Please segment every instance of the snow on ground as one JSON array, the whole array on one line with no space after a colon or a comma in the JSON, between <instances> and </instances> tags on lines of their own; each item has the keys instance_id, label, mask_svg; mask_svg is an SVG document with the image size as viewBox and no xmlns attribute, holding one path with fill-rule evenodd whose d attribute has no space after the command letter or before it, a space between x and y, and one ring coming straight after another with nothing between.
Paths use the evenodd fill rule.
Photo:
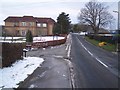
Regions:
<instances>
[{"instance_id":1,"label":"snow on ground","mask_svg":"<svg viewBox=\"0 0 120 90\"><path fill-rule=\"evenodd\" d=\"M33 42L42 42L47 41L60 40L65 38L66 37L54 36L55 37L51 36L48 36L44 37L35 37L33 38Z\"/></svg>"},{"instance_id":2,"label":"snow on ground","mask_svg":"<svg viewBox=\"0 0 120 90\"><path fill-rule=\"evenodd\" d=\"M47 41L60 40L65 38L66 37L54 36L55 37L51 36L46 36L42 37L35 37L33 38L33 42L43 42ZM10 43L12 42L16 43L22 43L26 41L25 37L13 37L13 41L12 41L12 37L6 37L5 41L4 41L4 37L0 37L0 42L5 42Z\"/></svg>"},{"instance_id":3,"label":"snow on ground","mask_svg":"<svg viewBox=\"0 0 120 90\"><path fill-rule=\"evenodd\" d=\"M26 37L13 37L14 40L15 39L22 39ZM12 38L12 37L6 37L5 39L13 39ZM3 38L2 36L1 38L0 36L0 39L4 39L4 36Z\"/></svg>"},{"instance_id":4,"label":"snow on ground","mask_svg":"<svg viewBox=\"0 0 120 90\"><path fill-rule=\"evenodd\" d=\"M73 33L79 35L84 35L88 33L86 32L82 32L78 33Z\"/></svg>"},{"instance_id":5,"label":"snow on ground","mask_svg":"<svg viewBox=\"0 0 120 90\"><path fill-rule=\"evenodd\" d=\"M36 57L24 57L24 59L22 60L20 60L14 63L11 67L7 67L2 69L0 69L0 77L1 75L0 82L0 89L5 88L17 88L19 85L18 84L23 81L28 77L28 75L32 74L34 70L38 67L40 67L40 63L41 65L44 60L42 58Z\"/></svg>"},{"instance_id":6,"label":"snow on ground","mask_svg":"<svg viewBox=\"0 0 120 90\"><path fill-rule=\"evenodd\" d=\"M6 41L0 40L0 42L12 43L22 43L26 41L14 41L8 40Z\"/></svg>"}]
</instances>

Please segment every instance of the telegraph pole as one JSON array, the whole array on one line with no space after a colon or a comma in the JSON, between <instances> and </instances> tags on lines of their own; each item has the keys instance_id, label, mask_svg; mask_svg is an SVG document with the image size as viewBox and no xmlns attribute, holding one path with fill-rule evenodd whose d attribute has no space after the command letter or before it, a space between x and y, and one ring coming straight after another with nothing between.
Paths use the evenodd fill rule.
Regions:
<instances>
[{"instance_id":1,"label":"telegraph pole","mask_svg":"<svg viewBox=\"0 0 120 90\"><path fill-rule=\"evenodd\" d=\"M117 44L116 51L119 52L119 47L120 49L119 44L119 40L120 28L120 0L118 3L118 11L112 11L118 14L118 21L117 30L118 28L117 32L118 36L117 37Z\"/></svg>"}]
</instances>

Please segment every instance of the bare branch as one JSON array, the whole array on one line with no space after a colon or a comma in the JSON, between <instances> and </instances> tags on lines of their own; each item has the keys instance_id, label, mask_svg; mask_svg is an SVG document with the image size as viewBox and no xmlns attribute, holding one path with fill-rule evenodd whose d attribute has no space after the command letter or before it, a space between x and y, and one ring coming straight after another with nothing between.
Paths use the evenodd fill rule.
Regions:
<instances>
[{"instance_id":1,"label":"bare branch","mask_svg":"<svg viewBox=\"0 0 120 90\"><path fill-rule=\"evenodd\" d=\"M105 4L99 2L91 1L92 2L88 2L85 6L85 8L81 9L81 14L80 12L78 19L81 21L79 22L83 22L90 25L95 33L98 32L101 27L105 27L106 26L110 23L112 22L113 18L113 17L108 11L108 6L105 6Z\"/></svg>"}]
</instances>

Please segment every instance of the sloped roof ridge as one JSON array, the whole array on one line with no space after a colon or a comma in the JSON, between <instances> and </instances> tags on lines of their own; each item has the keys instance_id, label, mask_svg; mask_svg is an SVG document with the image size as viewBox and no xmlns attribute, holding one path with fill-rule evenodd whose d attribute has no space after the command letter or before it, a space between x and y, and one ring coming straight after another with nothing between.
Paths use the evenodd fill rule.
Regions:
<instances>
[{"instance_id":1,"label":"sloped roof ridge","mask_svg":"<svg viewBox=\"0 0 120 90\"><path fill-rule=\"evenodd\" d=\"M21 17L19 16L11 16L7 17L4 21L14 21L12 22L17 21L32 21L43 22L48 22L48 21L52 22L50 21L54 22L54 20L52 18L48 17L38 17L28 16L26 15Z\"/></svg>"}]
</instances>

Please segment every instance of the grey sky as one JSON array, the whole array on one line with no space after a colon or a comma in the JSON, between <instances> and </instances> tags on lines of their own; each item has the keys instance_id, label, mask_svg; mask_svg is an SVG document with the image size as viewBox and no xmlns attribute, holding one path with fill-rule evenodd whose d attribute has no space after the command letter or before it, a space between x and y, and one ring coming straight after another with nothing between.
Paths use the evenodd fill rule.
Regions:
<instances>
[{"instance_id":1,"label":"grey sky","mask_svg":"<svg viewBox=\"0 0 120 90\"><path fill-rule=\"evenodd\" d=\"M73 24L74 23L78 23L78 22L77 18L81 8L83 8L85 3L89 1L90 0L41 0L43 1L39 0L2 0L0 4L0 24L4 25L4 24L3 20L9 16L21 16L28 15L36 17L50 17L54 19L56 22L56 20L58 16L61 12L65 12L65 13L69 14L70 18ZM109 10L112 15L113 15L116 20L113 26L112 24L111 27L108 27L113 29L116 28L117 28L117 13L114 13L113 10L118 10L118 3L116 3L120 0L106 0L106 1L105 5L106 3L109 7ZM102 0L97 0L100 1L102 2Z\"/></svg>"}]
</instances>

